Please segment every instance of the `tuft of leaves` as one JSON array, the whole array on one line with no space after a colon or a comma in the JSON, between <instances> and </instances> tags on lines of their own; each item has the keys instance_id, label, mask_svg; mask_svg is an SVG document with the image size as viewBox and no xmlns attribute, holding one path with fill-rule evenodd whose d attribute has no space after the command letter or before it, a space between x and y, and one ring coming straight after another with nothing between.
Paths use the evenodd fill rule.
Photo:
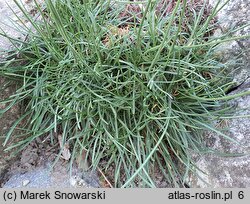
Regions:
<instances>
[{"instance_id":1,"label":"tuft of leaves","mask_svg":"<svg viewBox=\"0 0 250 204\"><path fill-rule=\"evenodd\" d=\"M112 180L114 187L155 187L154 172L156 166L172 186L183 186L188 173L196 168L191 156L191 152L202 153L209 151L204 143L203 130L213 131L229 140L233 140L216 128L214 121L231 114L230 107L227 102L231 99L249 93L247 92L232 96L225 95L234 82L227 75L227 64L222 64L215 51L220 44L240 37L230 37L233 31L216 37L210 32L216 28L215 17L224 5L217 4L204 19L207 4L205 0L199 10L190 8L186 17L188 5L186 0L177 0L174 4L169 1L165 11L159 11L159 4L155 1L136 2L110 1L100 0L96 1L62 0L58 1L46 0L44 8L36 3L38 13L36 18L32 17L22 5L15 1L27 21L32 25L32 30L23 23L19 30L26 36L26 40L13 39L3 32L1 34L13 42L14 48L0 65L0 75L21 80L22 85L15 94L8 99L9 105L2 113L14 105L21 102L25 104L24 114L13 126L6 136L4 146L8 143L14 129L21 123L24 131L23 140L16 144L7 148L7 150L17 147L23 148L33 140L44 135L51 135L51 140L58 140L58 134L61 138L61 147L69 143L71 154L71 162L80 155L85 154L85 160L89 160L93 169L100 168L106 174L112 165L114 171ZM17 16L22 23L23 18Z\"/></svg>"}]
</instances>

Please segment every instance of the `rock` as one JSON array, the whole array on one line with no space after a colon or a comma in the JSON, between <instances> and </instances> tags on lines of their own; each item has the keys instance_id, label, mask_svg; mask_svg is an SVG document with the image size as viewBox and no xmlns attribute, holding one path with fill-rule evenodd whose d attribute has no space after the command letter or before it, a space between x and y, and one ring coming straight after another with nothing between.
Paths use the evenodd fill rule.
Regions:
<instances>
[{"instance_id":1,"label":"rock","mask_svg":"<svg viewBox=\"0 0 250 204\"><path fill-rule=\"evenodd\" d=\"M77 176L74 176L70 178L70 182L71 186L75 188L79 188L84 187L85 188L89 188L89 185L87 184L86 183L82 178Z\"/></svg>"},{"instance_id":2,"label":"rock","mask_svg":"<svg viewBox=\"0 0 250 204\"><path fill-rule=\"evenodd\" d=\"M229 65L230 69L229 71L232 75L237 86L243 83L250 75L250 51L249 53L250 37L238 40L225 43L219 46L218 51L220 51L223 56L223 60ZM226 31L238 28L250 23L250 17L249 13L250 9L250 0L237 0L233 1L231 0L218 14L218 18L219 24L221 28L216 31L217 35ZM241 29L233 34L233 36L242 36L250 34L250 26L248 26L242 29ZM210 0L210 5L215 6L218 0ZM228 0L220 0L221 5Z\"/></svg>"},{"instance_id":3,"label":"rock","mask_svg":"<svg viewBox=\"0 0 250 204\"><path fill-rule=\"evenodd\" d=\"M198 175L192 175L189 180L190 186L195 187L214 187L218 188L225 187L250 187L250 133L250 129L249 118L235 118L227 121L228 135L240 144L236 144L225 139L215 134L210 133L207 137L208 140L214 140L214 143L210 147L221 152L228 153L240 154L245 153L245 156L226 157L216 156L212 154L205 155L200 157L196 163L196 165L206 174L197 171ZM238 103L238 109L249 108L243 112L244 115L250 115L249 105L250 103L250 95L239 98L239 99L233 101ZM250 79L242 88L232 93L250 90ZM242 110L237 113L242 115Z\"/></svg>"},{"instance_id":4,"label":"rock","mask_svg":"<svg viewBox=\"0 0 250 204\"><path fill-rule=\"evenodd\" d=\"M189 179L190 186L195 187L215 187L219 188L224 187L250 187L250 118L245 117L228 120L225 120L225 127L229 129L227 132L230 137L236 140L239 144L231 142L213 133L206 133L207 141L214 141L208 146L221 152L228 153L245 153L245 156L231 157L226 157L216 156L213 154L204 155L198 158L196 164L204 173L198 170L196 175L192 174ZM234 94L250 90L250 52L246 50L250 48L250 38L248 38L224 44L225 45L218 47L224 56L224 61L232 65L230 66L232 70L234 80L238 87L230 94ZM234 27L238 27L250 22L250 17L249 13L250 7L250 0L236 0L234 1L230 1L228 5L219 13L218 18L223 31ZM250 115L250 111L249 107L250 101L250 95L247 95L234 100L232 103L237 105L237 110L234 116L241 115ZM234 36L246 35L250 35L250 25L242 30L235 33ZM215 5L218 0L210 0L211 4ZM230 62L231 59L236 60L240 63ZM222 0L221 3L226 2Z\"/></svg>"},{"instance_id":5,"label":"rock","mask_svg":"<svg viewBox=\"0 0 250 204\"><path fill-rule=\"evenodd\" d=\"M30 182L30 180L25 180L22 182L22 186L24 186L24 187L28 185Z\"/></svg>"},{"instance_id":6,"label":"rock","mask_svg":"<svg viewBox=\"0 0 250 204\"><path fill-rule=\"evenodd\" d=\"M19 188L23 187L34 188L44 188L55 187L53 188L60 187L69 187L66 182L61 182L58 187L57 183L52 182L51 176L50 175L47 169L43 168L37 168L37 169L27 172L23 174L16 174L11 177L5 184L3 187L4 188ZM24 186L22 185L24 180L29 180L30 182L28 186Z\"/></svg>"},{"instance_id":7,"label":"rock","mask_svg":"<svg viewBox=\"0 0 250 204\"><path fill-rule=\"evenodd\" d=\"M60 176L56 175L55 174L54 169L51 173L49 166L45 167L39 166L34 169L23 174L19 173L17 173L10 177L8 181L3 185L3 188L19 188L23 187L32 188L95 188L100 187L98 182L98 178L94 182L94 178L93 175L88 175L92 178L91 182L84 177L79 173L75 173L74 175L70 176L69 173L60 174ZM61 168L65 169L67 168L63 167Z\"/></svg>"},{"instance_id":8,"label":"rock","mask_svg":"<svg viewBox=\"0 0 250 204\"><path fill-rule=\"evenodd\" d=\"M100 187L99 183L99 179L94 172L85 172L78 168L78 166L74 161L69 172L69 162L62 158L58 157L57 152L61 145L51 146L56 148L55 149L51 148L50 143L49 137L44 136L43 143L39 140L37 141L33 141L21 152L19 160L12 164L9 170L11 173L11 175L7 182L2 186L5 188L34 187L32 188L56 188L60 187L71 188L85 188ZM44 144L42 146L37 144ZM53 162L58 159L56 163Z\"/></svg>"},{"instance_id":9,"label":"rock","mask_svg":"<svg viewBox=\"0 0 250 204\"><path fill-rule=\"evenodd\" d=\"M12 23L10 19L15 19L16 22L17 20L11 10L7 5L5 0L0 0L0 24L1 28L0 32L2 33L2 30L5 32L9 35L16 38L20 38L22 37L13 27ZM1 36L0 37L0 51L6 50L9 49L9 48L11 44L9 40ZM9 1L8 2L9 6L15 11L18 13L19 13L17 7L14 2L13 0ZM1 55L0 57L1 59Z\"/></svg>"},{"instance_id":10,"label":"rock","mask_svg":"<svg viewBox=\"0 0 250 204\"><path fill-rule=\"evenodd\" d=\"M20 20L28 27L31 27L29 22L28 23L24 17L20 19L17 17L13 14L13 10L17 15L17 16L22 17L22 13L18 7L13 0L5 1L7 0L0 0L0 28L1 26L0 34L3 31L9 36L16 39L25 39L26 35L27 34L22 34L27 32L23 30L22 26L19 26L17 29L13 23L16 23L21 24ZM33 1L21 0L17 0L20 4L24 6L30 14L34 16L37 14L37 10L35 8L35 2L32 0ZM12 45L12 43L6 38L0 35L0 52L9 50ZM41 5L43 1L44 3L44 0L35 0ZM0 57L1 59L1 54Z\"/></svg>"}]
</instances>

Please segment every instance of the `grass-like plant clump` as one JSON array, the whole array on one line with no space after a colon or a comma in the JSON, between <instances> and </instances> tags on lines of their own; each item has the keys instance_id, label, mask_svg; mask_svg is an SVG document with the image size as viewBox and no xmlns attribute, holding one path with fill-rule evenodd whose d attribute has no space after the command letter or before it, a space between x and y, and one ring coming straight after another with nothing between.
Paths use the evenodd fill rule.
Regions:
<instances>
[{"instance_id":1,"label":"grass-like plant clump","mask_svg":"<svg viewBox=\"0 0 250 204\"><path fill-rule=\"evenodd\" d=\"M70 144L71 162L84 152L93 169L100 168L105 174L113 167L113 185L117 187L131 187L136 186L155 187L154 176L155 169L159 170L168 182L174 186L183 186L188 173L196 168L191 156L192 152L200 153L208 151L204 143L203 130L213 131L230 140L223 132L215 128L215 121L230 114L230 106L227 105L227 101L238 96L227 96L226 93L234 83L227 75L227 65L220 62L215 50L221 43L241 37L229 37L234 31L216 37L212 35L217 26L216 16L223 6L218 3L213 9L208 7L206 1L200 1L198 8L187 0L166 1L159 6L159 1L132 2L97 0L61 0L55 1L47 0L43 6L36 4L38 13L36 17L32 17L23 6L17 3L27 21L31 24L31 28L25 23L23 17L19 17L19 24L16 28L26 36L24 40L11 38L3 31L1 35L7 37L13 42L14 48L0 65L0 75L21 80L21 85L16 94L3 102L9 104L1 113L7 112L14 104L22 103L25 109L24 113L7 134L4 146L8 143L14 129L21 123L23 132L22 139L18 143L7 148L24 147L36 138L45 135L50 135L52 140L57 140L58 134L62 135L62 142Z\"/></svg>"}]
</instances>

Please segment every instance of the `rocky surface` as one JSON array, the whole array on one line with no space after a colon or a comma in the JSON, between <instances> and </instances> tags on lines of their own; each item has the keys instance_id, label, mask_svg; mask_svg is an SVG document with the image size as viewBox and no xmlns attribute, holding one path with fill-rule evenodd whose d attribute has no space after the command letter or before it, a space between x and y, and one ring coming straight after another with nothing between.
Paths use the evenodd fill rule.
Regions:
<instances>
[{"instance_id":1,"label":"rocky surface","mask_svg":"<svg viewBox=\"0 0 250 204\"><path fill-rule=\"evenodd\" d=\"M11 10L6 3L7 1L4 0L0 0L0 23L1 29L9 35L15 37L21 37L21 36L18 32L17 33L13 27L11 19L15 19L15 18ZM10 43L6 38L0 37L0 51L8 49L10 47ZM18 13L17 7L14 5L14 1L8 1L9 6L15 11Z\"/></svg>"},{"instance_id":2,"label":"rocky surface","mask_svg":"<svg viewBox=\"0 0 250 204\"><path fill-rule=\"evenodd\" d=\"M70 175L66 170L65 166L61 166L59 171L58 167L52 171L50 171L50 165L46 166L48 167L40 166L33 169L35 170L31 170L24 173L19 172L14 174L8 180L3 186L5 188L22 188L26 187L31 188L96 188L100 187L97 176L92 174L88 174L86 173L84 174L78 173L71 176Z\"/></svg>"},{"instance_id":3,"label":"rocky surface","mask_svg":"<svg viewBox=\"0 0 250 204\"><path fill-rule=\"evenodd\" d=\"M203 156L199 158L196 164L205 174L201 172L197 172L199 176L193 175L190 178L190 185L193 187L250 187L250 135L249 118L237 118L233 119L224 121L227 129L228 127L227 135L235 140L240 144L236 144L225 139L215 134L211 134L211 133L207 135L207 140L214 140L210 147L220 152L227 153L240 154L245 153L245 156L225 157L217 156L210 154ZM248 108L243 112L238 114L250 115L249 105L250 103L250 96L249 95L240 98L234 101L237 105L238 110ZM237 93L242 91L246 91L250 90L250 80L248 80L237 90L232 93Z\"/></svg>"},{"instance_id":4,"label":"rocky surface","mask_svg":"<svg viewBox=\"0 0 250 204\"><path fill-rule=\"evenodd\" d=\"M250 119L245 117L246 118L237 118L229 120L224 120L225 124L228 129L228 135L232 138L238 141L239 145L228 141L215 134L207 134L207 140L213 140L213 144L209 144L211 148L227 153L245 153L245 156L237 157L219 157L211 154L200 157L196 164L204 173L198 172L198 175L191 175L189 182L192 187L250 187ZM250 38L224 44L218 50L223 54L225 62L232 64L231 65L232 73L237 86L231 94L235 94L244 91L250 90L250 51L249 53L250 45ZM239 27L250 23L250 0L236 0L234 1L230 1L218 15L219 20L222 30L226 31L226 30ZM236 115L242 114L246 115L250 115L250 95L235 99L233 103L237 105L237 111ZM250 25L242 30L235 33L234 36L246 35L250 35ZM218 0L210 0L211 4L215 5ZM221 3L226 2L222 0ZM235 65L235 59L237 63Z\"/></svg>"},{"instance_id":5,"label":"rocky surface","mask_svg":"<svg viewBox=\"0 0 250 204\"><path fill-rule=\"evenodd\" d=\"M44 188L50 187L53 188L59 187L68 188L72 187L75 188L81 187L85 188L96 187L100 187L99 183L98 178L95 172L90 172L84 171L78 167L78 166L75 162L71 167L71 174L69 171L69 161L64 159L61 155L58 159L58 154L60 150L58 142L54 144L51 144L50 137L45 137L41 138L38 138L30 143L20 154L20 159L14 162L8 169L11 173L11 178L2 186L5 188L23 187ZM57 160L56 164L53 162Z\"/></svg>"},{"instance_id":6,"label":"rocky surface","mask_svg":"<svg viewBox=\"0 0 250 204\"><path fill-rule=\"evenodd\" d=\"M243 39L226 43L219 47L219 50L223 56L226 63L231 64L232 74L234 75L234 79L237 85L242 84L246 79L250 77L250 54L249 50L250 46L250 37ZM250 0L234 0L236 1L231 0L226 6L224 6L222 10L218 13L218 20L221 27L218 33L225 32L229 30L236 29L241 27L250 23ZM250 27L249 25L244 28L239 30L234 33L234 36L250 35ZM214 7L218 1L216 0L210 0L210 2ZM220 0L221 4L226 3L226 0Z\"/></svg>"}]
</instances>

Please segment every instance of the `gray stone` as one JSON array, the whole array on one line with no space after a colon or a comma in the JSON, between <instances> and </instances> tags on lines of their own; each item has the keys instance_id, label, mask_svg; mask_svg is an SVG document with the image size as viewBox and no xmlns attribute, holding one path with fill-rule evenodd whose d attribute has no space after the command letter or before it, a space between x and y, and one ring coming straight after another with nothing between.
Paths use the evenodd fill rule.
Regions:
<instances>
[{"instance_id":1,"label":"gray stone","mask_svg":"<svg viewBox=\"0 0 250 204\"><path fill-rule=\"evenodd\" d=\"M209 146L209 147L221 152L239 154L244 152L245 156L226 157L216 156L213 154L204 155L198 158L196 164L202 171L197 171L196 175L192 174L189 179L189 184L193 187L250 187L250 119L246 117L242 117L224 121L224 126L228 129L227 134L240 144L233 143L218 135L213 133L207 133L206 136L208 141L213 141ZM248 51L250 47L250 38L227 43L226 43L218 49L224 57L225 62L232 64L231 68L234 69L233 74L234 79L238 87L231 94L236 94L241 92L250 90L250 82L249 78L250 74L250 52ZM250 0L236 0L234 1L230 1L219 14L218 19L223 31L250 23ZM235 116L240 115L250 115L250 95L247 95L234 100L232 103L237 105ZM250 28L249 26L235 33L234 36L246 35L250 35ZM210 0L211 4L215 5L218 0ZM231 63L230 59L234 59L233 63ZM235 60L240 63L235 63ZM221 3L226 2L222 0Z\"/></svg>"},{"instance_id":2,"label":"gray stone","mask_svg":"<svg viewBox=\"0 0 250 204\"><path fill-rule=\"evenodd\" d=\"M201 172L197 171L198 175L191 175L189 182L192 187L250 187L250 135L249 118L236 118L229 120L225 121L226 128L228 128L227 135L238 142L239 144L234 143L229 141L222 137L212 133L207 134L207 140L214 140L213 144L209 147L222 153L243 154L247 154L244 156L230 156L228 157L216 156L213 154L204 155L199 158L196 164L205 174ZM247 95L238 99L234 101L238 104L238 110L246 108L249 108L243 112L239 111L237 115L242 114L246 115L250 115L249 105L250 103L250 95ZM250 91L250 80L241 87L242 88L232 93L236 93L242 91Z\"/></svg>"},{"instance_id":3,"label":"gray stone","mask_svg":"<svg viewBox=\"0 0 250 204\"><path fill-rule=\"evenodd\" d=\"M97 178L93 175L89 174L83 176L79 174L77 174L70 176L70 175L66 173L62 174L59 176L55 174L55 172L51 172L47 166L47 168L43 167L38 167L33 170L25 173L24 174L18 173L14 175L4 184L3 188L57 188L91 188L95 187L95 188L99 187L99 183ZM25 183L26 185L23 184Z\"/></svg>"},{"instance_id":4,"label":"gray stone","mask_svg":"<svg viewBox=\"0 0 250 204\"><path fill-rule=\"evenodd\" d=\"M13 13L10 8L11 8L18 14L20 14L13 0L10 1L0 0L0 25L1 29L0 32L4 31L5 33L14 38L21 38L22 36L20 33L15 30L12 20L17 22L18 20ZM0 51L7 50L8 50L11 44L11 43L8 39L1 36L0 37ZM6 2L8 2L8 6L7 4Z\"/></svg>"},{"instance_id":5,"label":"gray stone","mask_svg":"<svg viewBox=\"0 0 250 204\"><path fill-rule=\"evenodd\" d=\"M250 37L234 41L231 41L219 46L218 50L221 54L223 56L223 60L228 64L230 68L229 73L230 71L236 83L236 86L242 84L250 75L250 54L249 50L250 46ZM217 30L216 35L223 33L225 33L230 30L236 29L246 25L250 23L250 0L234 0L236 1L230 0L223 8L218 14L218 18L220 29ZM239 36L250 35L250 27L249 25L233 33L233 36ZM215 6L218 0L210 0L210 5ZM227 1L225 0L220 0L220 6Z\"/></svg>"}]
</instances>

